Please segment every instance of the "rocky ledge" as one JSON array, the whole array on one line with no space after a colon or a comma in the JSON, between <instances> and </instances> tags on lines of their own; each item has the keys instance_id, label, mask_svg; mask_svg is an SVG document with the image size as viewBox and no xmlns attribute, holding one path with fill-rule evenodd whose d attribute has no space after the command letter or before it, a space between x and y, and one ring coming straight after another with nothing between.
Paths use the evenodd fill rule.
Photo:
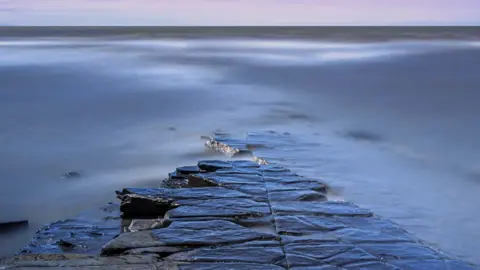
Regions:
<instances>
[{"instance_id":1,"label":"rocky ledge","mask_svg":"<svg viewBox=\"0 0 480 270\"><path fill-rule=\"evenodd\" d=\"M39 231L35 240L20 254L4 262L0 268L40 268L57 267L91 269L233 269L294 269L298 270L321 269L478 269L473 265L454 259L422 242L395 224L351 203L327 200L325 185L318 181L300 176L282 166L245 160L226 161L211 160L199 162L196 166L181 167L171 174L167 183L171 188L127 188L116 192L121 205L112 204L102 210L97 222L87 221L78 218L55 223ZM230 153L236 149L224 143L216 146ZM244 149L242 155L251 150Z\"/></svg>"}]
</instances>

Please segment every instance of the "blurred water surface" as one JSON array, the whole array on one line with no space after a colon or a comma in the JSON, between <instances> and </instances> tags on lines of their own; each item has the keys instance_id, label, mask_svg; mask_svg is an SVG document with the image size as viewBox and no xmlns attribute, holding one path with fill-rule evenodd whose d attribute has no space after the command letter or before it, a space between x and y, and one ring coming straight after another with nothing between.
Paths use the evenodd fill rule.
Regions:
<instances>
[{"instance_id":1,"label":"blurred water surface","mask_svg":"<svg viewBox=\"0 0 480 270\"><path fill-rule=\"evenodd\" d=\"M298 141L298 150L283 153L300 173L322 179L330 184L340 198L353 201L397 222L420 237L461 258L479 263L480 213L476 210L480 202L480 127L478 123L480 92L480 45L478 28L163 28L3 28L0 32L0 214L0 220L30 219L30 231L1 235L0 255L12 254L28 241L35 230L42 224L74 215L78 212L99 206L113 199L113 190L127 186L156 186L176 166L191 164L206 157L199 136L217 129L239 132L258 129L271 129L294 134ZM62 179L61 174L72 171L80 171L82 178Z\"/></svg>"}]
</instances>

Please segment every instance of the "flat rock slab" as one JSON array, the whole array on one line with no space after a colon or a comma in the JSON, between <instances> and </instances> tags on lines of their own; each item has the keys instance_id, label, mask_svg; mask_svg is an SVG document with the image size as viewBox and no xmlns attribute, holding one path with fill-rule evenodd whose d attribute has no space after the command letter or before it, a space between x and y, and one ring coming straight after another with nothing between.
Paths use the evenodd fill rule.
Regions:
<instances>
[{"instance_id":1,"label":"flat rock slab","mask_svg":"<svg viewBox=\"0 0 480 270\"><path fill-rule=\"evenodd\" d=\"M101 247L117 235L122 232L122 221L120 217L119 205L115 204L110 204L97 210L87 212L77 217L52 223L38 230L33 240L25 247L21 251L21 253L34 253L73 254L99 254Z\"/></svg>"},{"instance_id":2,"label":"flat rock slab","mask_svg":"<svg viewBox=\"0 0 480 270\"><path fill-rule=\"evenodd\" d=\"M195 249L191 251L177 253L165 258L164 260L180 262L227 262L244 263L267 264L282 264L284 260L284 254L279 242L269 241L257 241L255 242L236 245L232 245L216 247L211 247Z\"/></svg>"},{"instance_id":3,"label":"flat rock slab","mask_svg":"<svg viewBox=\"0 0 480 270\"><path fill-rule=\"evenodd\" d=\"M133 249L166 246L179 246L188 248L206 246L215 246L249 242L255 240L269 240L276 239L277 236L273 234L261 233L255 231L225 220L210 220L212 221L173 222L169 227L165 228L148 231L125 233L120 235L105 245L102 249L102 255L114 255L123 253L128 250Z\"/></svg>"},{"instance_id":4,"label":"flat rock slab","mask_svg":"<svg viewBox=\"0 0 480 270\"><path fill-rule=\"evenodd\" d=\"M336 216L359 217L370 217L374 214L368 210L359 207L351 203L345 202L293 202L287 203L280 201L275 201L277 202L272 202L271 206L274 214L279 215L291 214L306 215L329 216Z\"/></svg>"}]
</instances>

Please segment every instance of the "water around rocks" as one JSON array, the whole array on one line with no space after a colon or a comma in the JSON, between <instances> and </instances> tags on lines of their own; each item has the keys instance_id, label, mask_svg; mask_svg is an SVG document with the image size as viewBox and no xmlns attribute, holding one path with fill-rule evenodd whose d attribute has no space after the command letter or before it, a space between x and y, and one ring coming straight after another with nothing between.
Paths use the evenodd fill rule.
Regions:
<instances>
[{"instance_id":1,"label":"water around rocks","mask_svg":"<svg viewBox=\"0 0 480 270\"><path fill-rule=\"evenodd\" d=\"M249 161L228 161L208 160L198 162L198 167L181 167L177 170L187 182L187 186L178 188L126 188L116 193L122 204L112 204L101 209L102 217L95 222L85 223L80 218L54 223L40 231L34 241L17 256L5 262L5 268L69 267L120 269L289 269L444 269L478 269L473 265L457 260L426 244L397 225L349 202L327 201L327 188L320 181L302 177L283 167L272 164L259 164ZM289 196L278 196L286 191L291 192ZM177 176L167 181L178 181ZM253 190L246 186L257 186Z\"/></svg>"}]
</instances>

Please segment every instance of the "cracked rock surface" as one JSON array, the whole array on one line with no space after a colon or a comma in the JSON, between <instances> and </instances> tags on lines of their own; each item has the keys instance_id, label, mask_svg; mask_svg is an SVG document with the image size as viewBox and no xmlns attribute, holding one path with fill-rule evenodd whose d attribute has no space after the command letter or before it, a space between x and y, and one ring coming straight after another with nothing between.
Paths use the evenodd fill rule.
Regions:
<instances>
[{"instance_id":1,"label":"cracked rock surface","mask_svg":"<svg viewBox=\"0 0 480 270\"><path fill-rule=\"evenodd\" d=\"M179 188L127 188L117 192L121 205L111 205L103 211L104 216L96 222L86 222L79 218L55 223L39 231L33 242L19 255L4 262L0 268L49 268L56 267L90 269L200 269L211 270L236 269L271 270L293 269L297 270L322 269L399 269L477 269L476 266L455 259L427 245L395 224L351 203L327 201L326 193L327 187L319 181L302 177L279 165L244 161L200 160L196 166L179 167L171 176L171 180L183 183ZM253 143L236 140L230 142L226 134L221 134L221 139L212 138L208 144L232 155L236 153L246 154L253 147L268 147L268 138L261 137L261 133L255 133ZM63 248L59 243L71 243Z\"/></svg>"}]
</instances>

